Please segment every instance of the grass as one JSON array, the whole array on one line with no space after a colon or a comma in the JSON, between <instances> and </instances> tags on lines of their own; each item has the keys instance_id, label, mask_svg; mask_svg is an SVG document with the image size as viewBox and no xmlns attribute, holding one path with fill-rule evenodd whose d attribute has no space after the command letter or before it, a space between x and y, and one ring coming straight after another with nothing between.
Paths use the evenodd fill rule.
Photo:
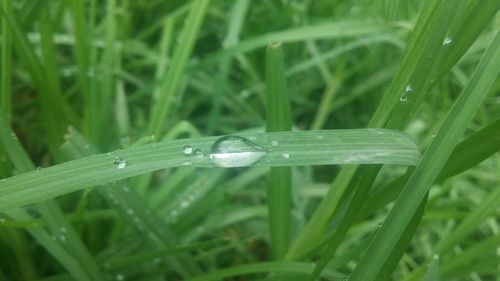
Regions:
<instances>
[{"instance_id":1,"label":"grass","mask_svg":"<svg viewBox=\"0 0 500 281\"><path fill-rule=\"evenodd\" d=\"M179 1L0 1L0 280L347 280L497 280L500 270L499 246L500 120L499 110L500 28L498 21L499 1L363 1L270 1L266 2L205 0Z\"/></svg>"}]
</instances>

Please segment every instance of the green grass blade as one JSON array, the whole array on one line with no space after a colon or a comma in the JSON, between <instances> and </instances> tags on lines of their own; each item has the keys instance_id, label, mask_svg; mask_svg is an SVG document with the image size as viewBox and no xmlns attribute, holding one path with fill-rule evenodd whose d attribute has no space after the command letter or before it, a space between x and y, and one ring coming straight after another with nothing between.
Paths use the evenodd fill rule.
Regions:
<instances>
[{"instance_id":1,"label":"green grass blade","mask_svg":"<svg viewBox=\"0 0 500 281\"><path fill-rule=\"evenodd\" d=\"M310 263L290 262L265 262L263 263L256 263L236 266L202 275L201 276L189 279L186 281L204 281L221 280L229 277L236 276L253 273L268 272L290 272L306 274L312 270L314 265ZM328 280L339 280L343 275L334 271L330 270L324 270L322 277Z\"/></svg>"},{"instance_id":2,"label":"green grass blade","mask_svg":"<svg viewBox=\"0 0 500 281\"><path fill-rule=\"evenodd\" d=\"M12 43L11 32L6 19L2 16L1 24L2 28L1 29L2 38L1 45L1 52L0 57L1 61L0 96L0 111L1 113L0 118L4 118L5 120L9 120L12 113L12 47ZM11 12L11 1L2 1L1 5L6 12L9 13Z\"/></svg>"},{"instance_id":3,"label":"green grass blade","mask_svg":"<svg viewBox=\"0 0 500 281\"><path fill-rule=\"evenodd\" d=\"M165 168L182 166L213 167L217 166L208 155L216 141L226 139L215 137L205 137L196 139L168 141L140 146L87 157L6 179L0 183L0 209L17 207L27 204L41 201L91 186L113 182L122 179ZM389 164L414 165L419 161L420 153L413 141L405 133L382 129L362 129L356 130L311 131L301 132L282 132L254 134L240 134L249 141L232 144L235 149L255 150L253 145L249 147L249 143L254 143L260 148L258 156L265 158L252 164L255 166L282 166L340 164ZM193 150L198 149L202 154L188 155L183 154L184 146L190 146ZM271 145L276 141L278 146ZM248 161L241 164L248 165Z\"/></svg>"},{"instance_id":4,"label":"green grass blade","mask_svg":"<svg viewBox=\"0 0 500 281\"><path fill-rule=\"evenodd\" d=\"M40 229L29 230L33 237L60 261L73 276L77 280L102 280L103 277L97 265L81 240L76 233L72 226L64 217L63 211L58 204L52 201L46 201L35 206L39 210L46 225L50 226L51 234L44 230ZM0 119L0 139L3 146L19 171L26 172L36 169L35 167L22 147L17 138L13 138L13 133ZM32 216L21 209L14 209L7 212L8 215L17 220L25 220L32 219Z\"/></svg>"},{"instance_id":5,"label":"green grass blade","mask_svg":"<svg viewBox=\"0 0 500 281\"><path fill-rule=\"evenodd\" d=\"M482 58L468 84L449 113L436 137L423 157L399 198L380 231L352 274L351 280L373 280L373 276L379 272L402 233L405 226L416 211L420 202L428 191L431 185L436 179L446 162L467 126L489 91L498 76L500 69L500 32L496 37Z\"/></svg>"},{"instance_id":6,"label":"green grass blade","mask_svg":"<svg viewBox=\"0 0 500 281\"><path fill-rule=\"evenodd\" d=\"M152 109L152 114L150 118L150 122L149 133L157 136L161 135L162 128L165 121L171 108L171 101L179 87L184 70L188 59L193 49L194 44L196 40L198 32L204 17L209 1L210 0L196 0L191 3L191 7L184 28L181 33L179 42L172 56L172 61L166 75L161 83L162 83L162 90L158 100L154 101Z\"/></svg>"},{"instance_id":7,"label":"green grass blade","mask_svg":"<svg viewBox=\"0 0 500 281\"><path fill-rule=\"evenodd\" d=\"M496 153L500 150L500 118L470 136L457 145L450 157L441 171L438 177L437 181L442 181L450 177L454 176L475 166ZM406 174L396 179L384 186L376 190L367 201L360 212L360 218L364 218L397 198L411 174L411 172L407 172Z\"/></svg>"},{"instance_id":8,"label":"green grass blade","mask_svg":"<svg viewBox=\"0 0 500 281\"><path fill-rule=\"evenodd\" d=\"M290 228L291 210L291 167L272 167L269 172L268 179L267 196L269 212L269 219L273 257L276 259L282 259L288 250ZM284 67L283 48L281 43L273 43L268 46L266 54L266 80L267 84L266 125L266 132L290 131L292 125L289 99L286 90L284 72ZM280 143L272 143L272 145L278 146Z\"/></svg>"},{"instance_id":9,"label":"green grass blade","mask_svg":"<svg viewBox=\"0 0 500 281\"><path fill-rule=\"evenodd\" d=\"M434 255L429 265L425 275L423 279L423 281L438 281L439 279L439 255Z\"/></svg>"}]
</instances>

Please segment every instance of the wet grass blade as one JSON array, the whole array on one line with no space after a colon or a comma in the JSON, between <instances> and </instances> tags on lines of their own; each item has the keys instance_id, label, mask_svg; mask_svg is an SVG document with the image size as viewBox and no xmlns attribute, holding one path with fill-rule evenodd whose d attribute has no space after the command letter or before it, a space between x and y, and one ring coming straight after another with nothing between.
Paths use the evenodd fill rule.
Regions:
<instances>
[{"instance_id":1,"label":"wet grass blade","mask_svg":"<svg viewBox=\"0 0 500 281\"><path fill-rule=\"evenodd\" d=\"M175 140L145 145L87 157L9 178L0 183L0 209L14 208L52 198L91 186L103 184L165 168L190 165L200 167L217 167L208 154L219 137L205 137L186 140ZM254 161L253 166L291 166L341 164L389 164L414 165L420 160L420 152L411 138L400 132L382 129L361 129L357 130L344 130L266 133L254 134L240 134L248 141L236 143L234 149L251 149L255 143L265 161ZM184 155L183 150L186 145L199 150L202 154L192 155ZM279 146L272 146L273 141L277 141Z\"/></svg>"},{"instance_id":2,"label":"wet grass blade","mask_svg":"<svg viewBox=\"0 0 500 281\"><path fill-rule=\"evenodd\" d=\"M469 123L489 91L498 76L500 69L500 31L483 56L468 84L453 106L435 138L421 160L384 224L382 228L353 272L350 280L371 280L380 270L401 236L405 227L415 212L431 185L436 179Z\"/></svg>"},{"instance_id":3,"label":"wet grass blade","mask_svg":"<svg viewBox=\"0 0 500 281\"><path fill-rule=\"evenodd\" d=\"M290 224L291 214L291 167L272 167L269 172L268 176L267 199L269 211L269 220L270 226L273 257L278 260L283 258L288 249L289 243ZM266 132L290 131L292 123L290 109L290 103L285 84L284 68L283 47L281 43L273 43L268 46L266 54L266 80L267 84L266 125ZM280 142L276 142L271 144L278 147ZM288 159L287 152L284 152L283 156Z\"/></svg>"}]
</instances>

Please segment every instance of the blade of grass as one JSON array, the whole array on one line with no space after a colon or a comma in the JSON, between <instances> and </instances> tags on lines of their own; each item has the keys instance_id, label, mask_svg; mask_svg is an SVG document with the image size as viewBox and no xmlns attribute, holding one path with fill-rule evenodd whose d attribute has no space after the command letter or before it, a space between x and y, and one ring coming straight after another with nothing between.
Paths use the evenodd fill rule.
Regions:
<instances>
[{"instance_id":1,"label":"blade of grass","mask_svg":"<svg viewBox=\"0 0 500 281\"><path fill-rule=\"evenodd\" d=\"M207 126L207 135L213 135L219 118L222 102L222 98L224 95L227 88L225 87L231 67L232 59L231 57L226 57L220 62L219 73L214 88L215 88L212 97L212 108ZM241 31L249 5L249 0L237 0L233 6L230 15L227 34L223 42L223 48L229 48L235 46L238 42Z\"/></svg>"},{"instance_id":2,"label":"blade of grass","mask_svg":"<svg viewBox=\"0 0 500 281\"><path fill-rule=\"evenodd\" d=\"M63 212L57 203L52 201L48 201L36 205L42 216L42 218L51 231L51 236L47 231L39 229L28 229L32 236L52 254L55 258L59 260L73 276L76 280L102 280L103 277L97 265L83 243L78 236L69 222L64 217ZM13 133L0 118L0 141L18 170L24 172L35 170L35 167L22 147L17 138L13 138ZM7 212L10 217L17 220L26 220L33 218L22 209L14 209Z\"/></svg>"},{"instance_id":3,"label":"blade of grass","mask_svg":"<svg viewBox=\"0 0 500 281\"><path fill-rule=\"evenodd\" d=\"M278 260L283 258L288 249L289 243L290 224L291 216L291 167L274 167L269 170L267 188L267 196L269 212L269 219L273 257ZM284 72L284 67L283 48L281 43L273 43L267 46L266 57L266 71L267 93L266 116L266 132L290 131L292 123L289 98L286 91ZM284 152L283 156L287 159L290 155ZM278 146L278 142L271 145Z\"/></svg>"},{"instance_id":4,"label":"blade of grass","mask_svg":"<svg viewBox=\"0 0 500 281\"><path fill-rule=\"evenodd\" d=\"M445 52L439 52L444 34L438 35L427 30L439 30L442 34L445 30L440 27L448 25L450 11L453 11L453 3L444 1L429 1L426 2L413 31L400 70L385 93L380 104L368 125L370 127L383 127L393 110L405 111L405 107L395 107L400 100L401 93L404 93L411 78L421 75L426 76L430 74L428 65L432 64L434 69L440 65L441 58L431 60L427 54L439 53L444 56ZM317 231L324 229L335 211L349 184L356 172L357 167L344 167L337 176L327 194L298 238L287 255L287 259L295 259L303 253L314 246L315 241L320 241L319 237L324 231ZM470 26L463 24L459 32L466 35L458 37L455 43L466 46L462 48L454 48L450 51L459 53L452 56L457 60L449 61L447 72L480 33L476 25ZM419 94L426 94L425 90L430 88L430 84L440 80L446 74L444 67L432 81L419 80L423 85L412 84L414 88L423 89ZM489 12L485 14L475 14L474 20L483 23L489 22L492 16ZM404 125L397 122L392 125L397 128L404 128ZM435 40L428 40L430 36Z\"/></svg>"},{"instance_id":5,"label":"blade of grass","mask_svg":"<svg viewBox=\"0 0 500 281\"><path fill-rule=\"evenodd\" d=\"M450 177L454 176L475 166L496 153L500 150L500 119L497 120L486 126L458 144L444 166L439 175L437 181L442 181ZM397 198L411 174L411 172L407 172L406 174L394 180L383 187L377 189L370 197L360 212L360 218L364 218Z\"/></svg>"},{"instance_id":6,"label":"blade of grass","mask_svg":"<svg viewBox=\"0 0 500 281\"><path fill-rule=\"evenodd\" d=\"M189 281L202 281L221 280L229 277L242 275L247 274L265 272L283 272L308 273L312 270L314 265L310 263L290 262L264 262L262 263L255 263L232 267L209 273L193 278L186 280ZM330 270L324 270L322 277L328 280L339 280L343 275L334 271Z\"/></svg>"},{"instance_id":7,"label":"blade of grass","mask_svg":"<svg viewBox=\"0 0 500 281\"><path fill-rule=\"evenodd\" d=\"M2 28L1 29L2 38L1 43L1 67L0 94L0 111L2 114L0 118L4 118L6 120L10 120L12 113L12 47L12 43L11 32L7 21L5 17L2 17L1 24ZM11 1L2 1L1 4L4 10L8 13L10 13L12 9L11 5Z\"/></svg>"},{"instance_id":8,"label":"blade of grass","mask_svg":"<svg viewBox=\"0 0 500 281\"><path fill-rule=\"evenodd\" d=\"M160 169L190 165L200 167L215 167L216 165L209 156L213 143L222 139L215 136L185 140L175 140L129 148L109 153L95 155L12 177L0 182L0 209L14 208L27 204L41 201L88 187L111 182ZM268 153L260 154L267 161L257 161L252 166L284 166L338 164L374 164L379 163L409 165L415 165L419 159L419 151L410 137L400 132L382 129L362 129L360 130L345 130L265 133L248 135L242 134ZM196 157L183 154L183 149L187 145L204 153ZM248 149L248 141L234 144L236 149ZM272 146L272 141L278 141L279 146ZM288 153L288 159L283 157L283 153Z\"/></svg>"},{"instance_id":9,"label":"blade of grass","mask_svg":"<svg viewBox=\"0 0 500 281\"><path fill-rule=\"evenodd\" d=\"M171 108L171 101L179 87L184 70L188 59L193 49L196 38L207 8L209 0L194 0L191 4L190 10L186 20L186 24L181 33L179 42L172 56L172 61L161 85L162 90L158 99L153 103L152 112L150 119L149 133L156 136L161 135L162 128L165 121Z\"/></svg>"},{"instance_id":10,"label":"blade of grass","mask_svg":"<svg viewBox=\"0 0 500 281\"><path fill-rule=\"evenodd\" d=\"M373 280L373 276L381 270L384 263L395 246L408 222L415 212L431 185L436 179L440 171L465 130L495 81L500 71L500 31L482 58L467 86L455 103L444 122L435 138L426 152L386 220L382 228L353 272L350 280Z\"/></svg>"}]
</instances>

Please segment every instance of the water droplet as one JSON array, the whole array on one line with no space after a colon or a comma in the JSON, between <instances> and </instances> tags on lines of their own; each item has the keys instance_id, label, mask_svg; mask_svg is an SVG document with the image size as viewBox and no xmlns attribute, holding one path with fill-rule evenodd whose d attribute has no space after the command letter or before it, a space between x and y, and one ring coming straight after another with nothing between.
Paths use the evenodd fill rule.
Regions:
<instances>
[{"instance_id":1,"label":"water droplet","mask_svg":"<svg viewBox=\"0 0 500 281\"><path fill-rule=\"evenodd\" d=\"M285 159L289 159L290 156L288 152L287 154L286 152L282 154L282 157Z\"/></svg>"},{"instance_id":2,"label":"water droplet","mask_svg":"<svg viewBox=\"0 0 500 281\"><path fill-rule=\"evenodd\" d=\"M408 101L408 97L405 95L403 95L400 97L400 101L403 102L407 102Z\"/></svg>"},{"instance_id":3,"label":"water droplet","mask_svg":"<svg viewBox=\"0 0 500 281\"><path fill-rule=\"evenodd\" d=\"M378 222L377 226L378 224L378 227L382 227L384 222L383 221L379 221L381 222Z\"/></svg>"},{"instance_id":4,"label":"water droplet","mask_svg":"<svg viewBox=\"0 0 500 281\"><path fill-rule=\"evenodd\" d=\"M413 91L413 88L411 84L407 84L405 88L405 92L408 92L406 93L411 92Z\"/></svg>"},{"instance_id":5,"label":"water droplet","mask_svg":"<svg viewBox=\"0 0 500 281\"><path fill-rule=\"evenodd\" d=\"M435 138L437 134L438 133L433 133L432 136L432 138Z\"/></svg>"},{"instance_id":6,"label":"water droplet","mask_svg":"<svg viewBox=\"0 0 500 281\"><path fill-rule=\"evenodd\" d=\"M447 45L451 43L452 43L453 39L452 37L448 36L446 36L443 40L442 45Z\"/></svg>"},{"instance_id":7,"label":"water droplet","mask_svg":"<svg viewBox=\"0 0 500 281\"><path fill-rule=\"evenodd\" d=\"M237 136L225 136L218 139L213 145L211 149L210 158L215 165L221 167L245 167L253 164L262 158L267 154L263 149L247 139Z\"/></svg>"},{"instance_id":8,"label":"water droplet","mask_svg":"<svg viewBox=\"0 0 500 281\"><path fill-rule=\"evenodd\" d=\"M277 142L279 141L273 140L271 143L272 146L278 146L279 143Z\"/></svg>"},{"instance_id":9,"label":"water droplet","mask_svg":"<svg viewBox=\"0 0 500 281\"><path fill-rule=\"evenodd\" d=\"M116 276L116 280L121 281L125 280L124 279L124 278L123 274L117 274Z\"/></svg>"},{"instance_id":10,"label":"water droplet","mask_svg":"<svg viewBox=\"0 0 500 281\"><path fill-rule=\"evenodd\" d=\"M204 154L203 153L200 149L196 149L194 152L196 158L203 158Z\"/></svg>"},{"instance_id":11,"label":"water droplet","mask_svg":"<svg viewBox=\"0 0 500 281\"><path fill-rule=\"evenodd\" d=\"M191 155L193 151L193 148L191 146L187 145L183 147L182 151L184 155Z\"/></svg>"},{"instance_id":12,"label":"water droplet","mask_svg":"<svg viewBox=\"0 0 500 281\"><path fill-rule=\"evenodd\" d=\"M124 185L122 188L123 191L126 192L130 192L130 188L128 186Z\"/></svg>"},{"instance_id":13,"label":"water droplet","mask_svg":"<svg viewBox=\"0 0 500 281\"><path fill-rule=\"evenodd\" d=\"M118 169L122 169L126 167L127 165L127 161L123 159L120 157L116 157L113 162L114 166Z\"/></svg>"},{"instance_id":14,"label":"water droplet","mask_svg":"<svg viewBox=\"0 0 500 281\"><path fill-rule=\"evenodd\" d=\"M67 229L64 227L63 226L60 230L61 233L67 233Z\"/></svg>"},{"instance_id":15,"label":"water droplet","mask_svg":"<svg viewBox=\"0 0 500 281\"><path fill-rule=\"evenodd\" d=\"M438 254L434 254L433 257L434 260L439 260L440 258Z\"/></svg>"},{"instance_id":16,"label":"water droplet","mask_svg":"<svg viewBox=\"0 0 500 281\"><path fill-rule=\"evenodd\" d=\"M18 140L18 139L17 135L13 132L11 134L11 138L14 140Z\"/></svg>"},{"instance_id":17,"label":"water droplet","mask_svg":"<svg viewBox=\"0 0 500 281\"><path fill-rule=\"evenodd\" d=\"M181 201L180 205L182 208L186 208L189 207L190 203L189 205L189 201L185 200Z\"/></svg>"},{"instance_id":18,"label":"water droplet","mask_svg":"<svg viewBox=\"0 0 500 281\"><path fill-rule=\"evenodd\" d=\"M59 240L64 243L65 241L66 243L66 236L64 234L60 234L62 235L59 235Z\"/></svg>"},{"instance_id":19,"label":"water droplet","mask_svg":"<svg viewBox=\"0 0 500 281\"><path fill-rule=\"evenodd\" d=\"M191 166L192 164L192 162L190 161L184 161L182 164L182 166Z\"/></svg>"},{"instance_id":20,"label":"water droplet","mask_svg":"<svg viewBox=\"0 0 500 281\"><path fill-rule=\"evenodd\" d=\"M135 212L131 209L127 209L127 211L126 211L128 215L133 215L134 213Z\"/></svg>"},{"instance_id":21,"label":"water droplet","mask_svg":"<svg viewBox=\"0 0 500 281\"><path fill-rule=\"evenodd\" d=\"M0 216L0 223L5 223L6 221L6 219L5 218L1 218Z\"/></svg>"}]
</instances>

